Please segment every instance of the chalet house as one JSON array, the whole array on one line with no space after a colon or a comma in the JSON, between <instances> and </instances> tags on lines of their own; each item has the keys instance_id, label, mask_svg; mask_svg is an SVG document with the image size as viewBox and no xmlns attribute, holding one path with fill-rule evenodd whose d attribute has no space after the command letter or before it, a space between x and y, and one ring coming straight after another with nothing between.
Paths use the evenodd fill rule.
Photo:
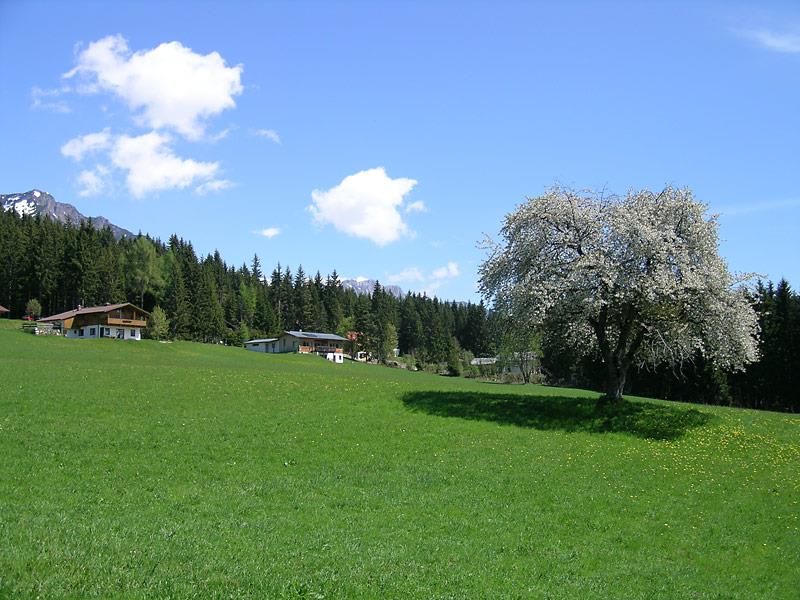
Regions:
<instances>
[{"instance_id":1,"label":"chalet house","mask_svg":"<svg viewBox=\"0 0 800 600\"><path fill-rule=\"evenodd\" d=\"M244 347L249 350L270 353L285 353L294 352L298 353L327 355L329 353L342 354L346 339L335 334L299 331L286 331L281 337L277 338L256 339L245 342Z\"/></svg>"},{"instance_id":2,"label":"chalet house","mask_svg":"<svg viewBox=\"0 0 800 600\"><path fill-rule=\"evenodd\" d=\"M50 323L61 330L66 338L109 338L131 340L141 340L141 330L146 327L149 313L129 303L122 303L91 307L81 307L38 320L43 323Z\"/></svg>"}]
</instances>

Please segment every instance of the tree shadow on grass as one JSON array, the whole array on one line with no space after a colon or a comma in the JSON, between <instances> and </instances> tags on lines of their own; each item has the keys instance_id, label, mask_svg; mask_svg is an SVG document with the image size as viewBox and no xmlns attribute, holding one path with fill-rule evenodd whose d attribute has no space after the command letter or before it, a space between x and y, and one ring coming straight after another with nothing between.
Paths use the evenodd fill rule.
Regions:
<instances>
[{"instance_id":1,"label":"tree shadow on grass","mask_svg":"<svg viewBox=\"0 0 800 600\"><path fill-rule=\"evenodd\" d=\"M681 437L690 430L708 423L712 416L692 408L676 408L655 403L624 400L610 404L601 402L598 398L550 396L519 394L422 391L406 393L402 399L405 405L412 410L438 416L487 421L543 430L558 430L570 432L611 433L622 433L653 440L674 440Z\"/></svg>"}]
</instances>

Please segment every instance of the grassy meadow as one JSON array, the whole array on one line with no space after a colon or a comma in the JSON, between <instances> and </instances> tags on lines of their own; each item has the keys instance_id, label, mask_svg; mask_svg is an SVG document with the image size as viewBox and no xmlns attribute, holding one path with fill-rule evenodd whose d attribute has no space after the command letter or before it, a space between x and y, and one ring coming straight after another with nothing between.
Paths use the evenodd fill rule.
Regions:
<instances>
[{"instance_id":1,"label":"grassy meadow","mask_svg":"<svg viewBox=\"0 0 800 600\"><path fill-rule=\"evenodd\" d=\"M598 406L596 393L536 386L507 386L350 363L337 366L316 357L264 354L191 343L126 342L35 337L19 331L19 322L2 320L0 334L0 597L63 598L799 598L800 591L800 420L798 416L630 399L615 413Z\"/></svg>"}]
</instances>

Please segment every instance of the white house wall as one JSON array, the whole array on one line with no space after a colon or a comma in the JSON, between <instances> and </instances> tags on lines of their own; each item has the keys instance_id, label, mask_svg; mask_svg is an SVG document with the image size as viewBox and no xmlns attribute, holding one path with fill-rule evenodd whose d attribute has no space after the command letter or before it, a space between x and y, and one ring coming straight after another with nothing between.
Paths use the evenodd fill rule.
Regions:
<instances>
[{"instance_id":1,"label":"white house wall","mask_svg":"<svg viewBox=\"0 0 800 600\"><path fill-rule=\"evenodd\" d=\"M252 351L268 353L280 353L280 344L278 340L274 341L245 344L245 349Z\"/></svg>"},{"instance_id":2,"label":"white house wall","mask_svg":"<svg viewBox=\"0 0 800 600\"><path fill-rule=\"evenodd\" d=\"M141 332L140 328L105 327L98 325L93 325L80 328L66 330L65 337L73 339L100 339L100 329L103 328L107 331L102 338L107 339L141 340Z\"/></svg>"}]
</instances>

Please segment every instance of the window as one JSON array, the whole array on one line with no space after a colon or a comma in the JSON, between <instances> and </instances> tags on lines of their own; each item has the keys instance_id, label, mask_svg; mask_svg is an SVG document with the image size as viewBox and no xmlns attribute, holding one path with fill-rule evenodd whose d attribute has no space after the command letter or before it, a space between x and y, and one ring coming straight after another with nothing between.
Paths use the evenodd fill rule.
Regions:
<instances>
[{"instance_id":1,"label":"window","mask_svg":"<svg viewBox=\"0 0 800 600\"><path fill-rule=\"evenodd\" d=\"M79 329L78 331L78 335L79 337L83 337L84 335L84 331L83 329Z\"/></svg>"},{"instance_id":2,"label":"window","mask_svg":"<svg viewBox=\"0 0 800 600\"><path fill-rule=\"evenodd\" d=\"M89 336L92 337L96 335L96 328L93 327L89 329Z\"/></svg>"},{"instance_id":3,"label":"window","mask_svg":"<svg viewBox=\"0 0 800 600\"><path fill-rule=\"evenodd\" d=\"M104 334L106 337L110 337L111 333L109 332L111 331L110 328L104 328Z\"/></svg>"},{"instance_id":4,"label":"window","mask_svg":"<svg viewBox=\"0 0 800 600\"><path fill-rule=\"evenodd\" d=\"M136 331L135 329L131 329L130 332L130 336L132 337L136 337Z\"/></svg>"}]
</instances>

